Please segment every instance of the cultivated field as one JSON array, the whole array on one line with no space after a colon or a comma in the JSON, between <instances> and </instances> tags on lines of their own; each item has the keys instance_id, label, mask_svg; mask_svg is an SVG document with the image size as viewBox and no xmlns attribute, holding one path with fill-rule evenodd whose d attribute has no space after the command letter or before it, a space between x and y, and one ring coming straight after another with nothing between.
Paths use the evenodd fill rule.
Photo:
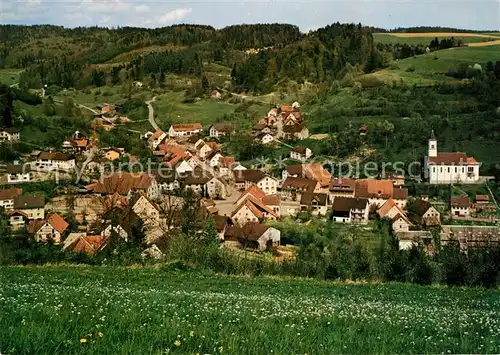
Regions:
<instances>
[{"instance_id":1,"label":"cultivated field","mask_svg":"<svg viewBox=\"0 0 500 355\"><path fill-rule=\"evenodd\" d=\"M468 33L455 33L433 32L427 33L374 33L374 37L377 42L390 44L405 43L413 45L429 45L432 39L436 38L440 39L453 37L457 39L462 39L467 44L471 43L484 42L500 39L500 35L490 34Z\"/></svg>"},{"instance_id":2,"label":"cultivated field","mask_svg":"<svg viewBox=\"0 0 500 355\"><path fill-rule=\"evenodd\" d=\"M394 353L500 353L500 294L498 290L429 287L395 284L382 285L338 284L310 281L216 276L183 271L144 269L118 269L107 267L80 267L66 268L47 267L43 268L0 268L0 330L0 352L4 354L159 354L173 353L194 354L274 354Z\"/></svg>"}]
</instances>

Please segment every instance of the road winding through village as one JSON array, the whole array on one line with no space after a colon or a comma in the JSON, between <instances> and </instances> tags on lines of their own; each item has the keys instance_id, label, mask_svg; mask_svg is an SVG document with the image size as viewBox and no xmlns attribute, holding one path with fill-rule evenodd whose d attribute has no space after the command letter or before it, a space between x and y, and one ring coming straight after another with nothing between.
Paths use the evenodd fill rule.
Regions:
<instances>
[{"instance_id":1,"label":"road winding through village","mask_svg":"<svg viewBox=\"0 0 500 355\"><path fill-rule=\"evenodd\" d=\"M149 121L150 123L155 130L159 130L160 129L158 125L155 121L154 116L154 109L152 105L156 98L156 96L154 96L151 100L144 102L147 104L149 112L149 117L148 115Z\"/></svg>"}]
</instances>

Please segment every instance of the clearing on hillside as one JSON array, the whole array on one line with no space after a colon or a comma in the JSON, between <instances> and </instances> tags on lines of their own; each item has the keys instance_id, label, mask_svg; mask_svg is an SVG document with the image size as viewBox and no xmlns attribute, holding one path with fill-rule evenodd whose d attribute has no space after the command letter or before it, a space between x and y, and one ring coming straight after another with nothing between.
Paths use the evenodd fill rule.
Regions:
<instances>
[{"instance_id":1,"label":"clearing on hillside","mask_svg":"<svg viewBox=\"0 0 500 355\"><path fill-rule=\"evenodd\" d=\"M374 33L373 35L376 42L387 44L401 44L406 43L410 45L429 45L431 40L437 37L438 39L449 38L453 37L457 39L462 39L465 44L492 41L500 39L500 35L471 33L443 33L435 32L433 33Z\"/></svg>"},{"instance_id":2,"label":"clearing on hillside","mask_svg":"<svg viewBox=\"0 0 500 355\"><path fill-rule=\"evenodd\" d=\"M500 324L500 294L498 290L435 287L398 284L339 284L308 280L283 280L263 278L228 277L168 269L133 269L106 267L10 267L0 269L0 330L0 349L1 353L50 354L158 354L171 353L194 354L273 354L392 353L500 353Z\"/></svg>"}]
</instances>

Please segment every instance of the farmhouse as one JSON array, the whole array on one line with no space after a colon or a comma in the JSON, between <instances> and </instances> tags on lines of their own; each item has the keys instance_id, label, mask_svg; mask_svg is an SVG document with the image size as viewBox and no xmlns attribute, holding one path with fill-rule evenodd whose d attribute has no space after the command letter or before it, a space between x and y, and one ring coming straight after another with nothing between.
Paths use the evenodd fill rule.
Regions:
<instances>
[{"instance_id":1,"label":"farmhouse","mask_svg":"<svg viewBox=\"0 0 500 355\"><path fill-rule=\"evenodd\" d=\"M326 216L328 209L328 195L324 193L318 193L304 192L301 197L300 204L301 211L310 211L314 215L321 215Z\"/></svg>"},{"instance_id":2,"label":"farmhouse","mask_svg":"<svg viewBox=\"0 0 500 355\"><path fill-rule=\"evenodd\" d=\"M336 178L332 179L329 185L329 193L330 201L333 201L335 197L355 197L356 180L349 178Z\"/></svg>"},{"instance_id":3,"label":"farmhouse","mask_svg":"<svg viewBox=\"0 0 500 355\"><path fill-rule=\"evenodd\" d=\"M55 152L56 153L47 152L43 152L39 154L37 159L35 163L36 168L43 170L50 171L55 170L70 171L75 168L75 157L71 154Z\"/></svg>"},{"instance_id":4,"label":"farmhouse","mask_svg":"<svg viewBox=\"0 0 500 355\"><path fill-rule=\"evenodd\" d=\"M14 208L14 202L15 198L21 195L23 190L15 188L11 188L9 189L0 190L0 208L4 208L6 211L10 210Z\"/></svg>"},{"instance_id":5,"label":"farmhouse","mask_svg":"<svg viewBox=\"0 0 500 355\"><path fill-rule=\"evenodd\" d=\"M369 199L370 205L374 205L378 208L382 206L391 197L397 205L403 210L406 206L408 194L408 190L404 188L394 187L392 181L388 180L364 179L356 180L355 196Z\"/></svg>"},{"instance_id":6,"label":"farmhouse","mask_svg":"<svg viewBox=\"0 0 500 355\"><path fill-rule=\"evenodd\" d=\"M48 242L50 241L58 245L61 241L61 238L63 234L69 226L67 222L60 216L56 214L52 214L45 220L35 220L30 222L28 228L28 232L34 235L36 242Z\"/></svg>"},{"instance_id":7,"label":"farmhouse","mask_svg":"<svg viewBox=\"0 0 500 355\"><path fill-rule=\"evenodd\" d=\"M6 171L7 175L7 179L8 183L21 183L30 182L32 174L31 173L31 166L27 164L24 165L18 164L14 165L7 165Z\"/></svg>"},{"instance_id":8,"label":"farmhouse","mask_svg":"<svg viewBox=\"0 0 500 355\"><path fill-rule=\"evenodd\" d=\"M130 204L134 213L142 219L146 225L158 225L160 218L160 210L158 206L143 194L138 194L131 200Z\"/></svg>"},{"instance_id":9,"label":"farmhouse","mask_svg":"<svg viewBox=\"0 0 500 355\"><path fill-rule=\"evenodd\" d=\"M462 251L466 251L470 248L483 248L489 246L500 246L500 228L497 226L475 226L453 225L442 225L440 236L442 245L446 245L458 243Z\"/></svg>"},{"instance_id":10,"label":"farmhouse","mask_svg":"<svg viewBox=\"0 0 500 355\"><path fill-rule=\"evenodd\" d=\"M16 231L24 227L26 223L29 219L27 214L21 211L17 210L11 210L6 214L9 218L9 226L10 224L12 231Z\"/></svg>"},{"instance_id":11,"label":"farmhouse","mask_svg":"<svg viewBox=\"0 0 500 355\"><path fill-rule=\"evenodd\" d=\"M295 147L294 147L290 153L290 158L304 162L312 156L312 152L311 149L305 147L297 146Z\"/></svg>"},{"instance_id":12,"label":"farmhouse","mask_svg":"<svg viewBox=\"0 0 500 355\"><path fill-rule=\"evenodd\" d=\"M409 220L405 214L397 213L391 220L392 224L392 228L395 233L404 232L408 232L411 224Z\"/></svg>"},{"instance_id":13,"label":"farmhouse","mask_svg":"<svg viewBox=\"0 0 500 355\"><path fill-rule=\"evenodd\" d=\"M392 198L389 198L380 208L377 212L380 218L385 218L392 219L398 215L398 214L405 215L405 213L396 203Z\"/></svg>"},{"instance_id":14,"label":"farmhouse","mask_svg":"<svg viewBox=\"0 0 500 355\"><path fill-rule=\"evenodd\" d=\"M146 173L115 173L106 177L105 177L99 181L93 183L86 186L87 191L98 194L105 195L112 195L116 193L123 196L127 196L133 192L144 192L149 199L157 199L160 195L160 188L154 176Z\"/></svg>"},{"instance_id":15,"label":"farmhouse","mask_svg":"<svg viewBox=\"0 0 500 355\"><path fill-rule=\"evenodd\" d=\"M282 173L282 177L284 181L288 176L293 177L299 177L319 181L321 188L327 189L332 178L330 172L323 167L320 163L313 163L311 164L307 164L289 165Z\"/></svg>"},{"instance_id":16,"label":"farmhouse","mask_svg":"<svg viewBox=\"0 0 500 355\"><path fill-rule=\"evenodd\" d=\"M303 178L287 177L283 183L281 187L281 198L285 200L289 200L300 201L303 193L307 192L312 193L320 191L320 185L318 181L310 179Z\"/></svg>"},{"instance_id":17,"label":"farmhouse","mask_svg":"<svg viewBox=\"0 0 500 355\"><path fill-rule=\"evenodd\" d=\"M45 198L41 196L32 196L26 195L24 196L17 196L14 200L14 209L22 212L26 214L30 220L43 219L45 218L45 209L44 211L45 203Z\"/></svg>"},{"instance_id":18,"label":"farmhouse","mask_svg":"<svg viewBox=\"0 0 500 355\"><path fill-rule=\"evenodd\" d=\"M264 204L262 200L257 199L251 196L247 196L240 204L236 206L231 215L231 219L233 220L234 224L241 226L247 222L258 222L267 219L274 219L278 218L278 214L270 207Z\"/></svg>"},{"instance_id":19,"label":"farmhouse","mask_svg":"<svg viewBox=\"0 0 500 355\"><path fill-rule=\"evenodd\" d=\"M235 203L236 207L237 206L244 202L247 198L251 197L275 212L275 214L279 217L281 206L281 200L278 195L268 195L260 188L252 183L240 196Z\"/></svg>"},{"instance_id":20,"label":"farmhouse","mask_svg":"<svg viewBox=\"0 0 500 355\"><path fill-rule=\"evenodd\" d=\"M440 226L440 212L435 209L428 201L418 199L413 201L408 206L408 210L410 218L417 224L425 227Z\"/></svg>"},{"instance_id":21,"label":"farmhouse","mask_svg":"<svg viewBox=\"0 0 500 355\"><path fill-rule=\"evenodd\" d=\"M253 248L259 250L264 250L268 248L276 247L280 244L281 236L281 232L275 228L255 222L248 222L242 227L238 238L241 245L245 247Z\"/></svg>"},{"instance_id":22,"label":"farmhouse","mask_svg":"<svg viewBox=\"0 0 500 355\"><path fill-rule=\"evenodd\" d=\"M10 128L4 128L0 129L0 142L8 141L12 142L13 141L19 141L20 139L20 129L12 127L8 127Z\"/></svg>"},{"instance_id":23,"label":"farmhouse","mask_svg":"<svg viewBox=\"0 0 500 355\"><path fill-rule=\"evenodd\" d=\"M471 203L468 197L466 196L462 196L458 198L452 198L451 201L451 213L453 216L462 217L469 217L470 215L470 211Z\"/></svg>"},{"instance_id":24,"label":"farmhouse","mask_svg":"<svg viewBox=\"0 0 500 355\"><path fill-rule=\"evenodd\" d=\"M242 190L248 188L250 185L255 184L260 188L267 194L271 195L277 193L278 185L278 180L266 174L262 171L258 169L247 169L243 170L233 171L234 180L238 189Z\"/></svg>"},{"instance_id":25,"label":"farmhouse","mask_svg":"<svg viewBox=\"0 0 500 355\"><path fill-rule=\"evenodd\" d=\"M157 147L166 139L167 135L168 134L161 130L157 130L148 138L147 143L148 141L148 147L152 150L156 150Z\"/></svg>"},{"instance_id":26,"label":"farmhouse","mask_svg":"<svg viewBox=\"0 0 500 355\"><path fill-rule=\"evenodd\" d=\"M300 124L296 124L294 125L285 125L283 128L283 139L288 140L300 140L307 139L309 136L309 130L304 125Z\"/></svg>"},{"instance_id":27,"label":"farmhouse","mask_svg":"<svg viewBox=\"0 0 500 355\"><path fill-rule=\"evenodd\" d=\"M269 133L261 133L256 136L256 141L257 141L262 144L268 144L274 141L274 137Z\"/></svg>"},{"instance_id":28,"label":"farmhouse","mask_svg":"<svg viewBox=\"0 0 500 355\"><path fill-rule=\"evenodd\" d=\"M367 223L369 214L369 203L368 199L362 198L339 197L335 197L332 206L332 219L334 222L349 223Z\"/></svg>"},{"instance_id":29,"label":"farmhouse","mask_svg":"<svg viewBox=\"0 0 500 355\"><path fill-rule=\"evenodd\" d=\"M469 157L464 153L460 152L450 153L438 153L437 144L437 140L435 137L433 130L428 145L428 155L425 160L425 170L428 177L429 183L433 184L472 183L477 183L479 180L479 171L480 163L476 161L473 157Z\"/></svg>"},{"instance_id":30,"label":"farmhouse","mask_svg":"<svg viewBox=\"0 0 500 355\"><path fill-rule=\"evenodd\" d=\"M107 246L108 238L104 236L98 236L88 235L85 233L70 233L64 243L63 250L67 250L76 253L84 253L89 255L93 255L98 252L102 250Z\"/></svg>"},{"instance_id":31,"label":"farmhouse","mask_svg":"<svg viewBox=\"0 0 500 355\"><path fill-rule=\"evenodd\" d=\"M203 130L203 126L199 123L187 123L183 124L174 124L170 127L169 132L169 137L176 137L187 136L197 134L202 132Z\"/></svg>"},{"instance_id":32,"label":"farmhouse","mask_svg":"<svg viewBox=\"0 0 500 355\"><path fill-rule=\"evenodd\" d=\"M218 123L213 125L209 127L209 133L210 137L213 137L217 138L223 136L229 135L233 133L234 133L234 128L232 124L222 123Z\"/></svg>"}]
</instances>

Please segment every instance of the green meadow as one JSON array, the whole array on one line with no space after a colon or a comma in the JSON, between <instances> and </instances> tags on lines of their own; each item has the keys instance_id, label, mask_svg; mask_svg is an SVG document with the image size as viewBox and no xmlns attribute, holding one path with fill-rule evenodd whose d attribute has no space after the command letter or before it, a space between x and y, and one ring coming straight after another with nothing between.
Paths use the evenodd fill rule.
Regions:
<instances>
[{"instance_id":1,"label":"green meadow","mask_svg":"<svg viewBox=\"0 0 500 355\"><path fill-rule=\"evenodd\" d=\"M420 37L418 33L414 33L412 37L400 37L396 34L382 33L374 33L373 36L376 42L380 43L389 44L401 44L405 43L409 45L429 45L432 40L437 37L440 40L446 38L451 38L447 35L439 35L437 32L436 35L431 37L423 33ZM457 39L457 40L461 39L465 44L470 43L485 42L498 39L499 34L492 33L482 34L479 36L464 36L459 34L461 33L456 33L453 37Z\"/></svg>"},{"instance_id":2,"label":"green meadow","mask_svg":"<svg viewBox=\"0 0 500 355\"><path fill-rule=\"evenodd\" d=\"M0 353L5 354L194 354L303 354L366 353L500 353L500 294L498 290L432 287L397 284L353 284L294 279L231 277L165 268L59 267L10 267L0 269Z\"/></svg>"}]
</instances>

